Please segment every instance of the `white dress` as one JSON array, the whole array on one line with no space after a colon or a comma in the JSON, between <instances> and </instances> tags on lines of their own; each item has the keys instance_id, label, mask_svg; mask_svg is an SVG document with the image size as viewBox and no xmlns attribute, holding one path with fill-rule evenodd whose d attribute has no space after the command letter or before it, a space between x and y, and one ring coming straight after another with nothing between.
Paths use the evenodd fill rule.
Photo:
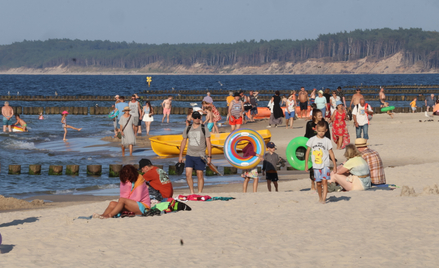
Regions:
<instances>
[{"instance_id":1,"label":"white dress","mask_svg":"<svg viewBox=\"0 0 439 268\"><path fill-rule=\"evenodd\" d=\"M150 114L150 109L149 107L147 108L144 107L144 115L142 121L147 122L153 122L154 120L153 116L148 115Z\"/></svg>"}]
</instances>

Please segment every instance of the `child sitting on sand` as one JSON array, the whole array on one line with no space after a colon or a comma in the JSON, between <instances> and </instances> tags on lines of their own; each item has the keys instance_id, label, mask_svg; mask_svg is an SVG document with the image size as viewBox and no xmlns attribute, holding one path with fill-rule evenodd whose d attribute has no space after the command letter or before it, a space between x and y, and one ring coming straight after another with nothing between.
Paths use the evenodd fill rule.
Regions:
<instances>
[{"instance_id":1,"label":"child sitting on sand","mask_svg":"<svg viewBox=\"0 0 439 268\"><path fill-rule=\"evenodd\" d=\"M415 97L411 103L410 101L410 105L412 109L412 113L415 113L417 107L416 102L417 102L417 98Z\"/></svg>"},{"instance_id":2,"label":"child sitting on sand","mask_svg":"<svg viewBox=\"0 0 439 268\"><path fill-rule=\"evenodd\" d=\"M307 149L305 157L305 170L308 171L308 161L310 153L311 151L312 155L312 165L313 170L309 172L314 172L314 176L317 186L317 190L319 197L319 202L324 204L326 201L326 197L328 189L327 180L330 180L329 157L333 160L334 172L337 172L337 168L335 158L332 149L332 144L331 140L324 136L328 130L326 125L324 121L318 122L316 127L317 135L309 139L307 143L306 142Z\"/></svg>"},{"instance_id":3,"label":"child sitting on sand","mask_svg":"<svg viewBox=\"0 0 439 268\"><path fill-rule=\"evenodd\" d=\"M391 111L387 111L387 113L393 120L393 112ZM388 102L384 102L383 105L383 109L385 107L389 107L389 103Z\"/></svg>"},{"instance_id":4,"label":"child sitting on sand","mask_svg":"<svg viewBox=\"0 0 439 268\"><path fill-rule=\"evenodd\" d=\"M83 128L78 128L80 129L67 125L66 120L66 118L69 113L67 111L63 111L62 113L62 117L61 122L64 129L64 134L63 141L67 141L66 136L67 132L67 128L68 128L74 129L79 131Z\"/></svg>"},{"instance_id":5,"label":"child sitting on sand","mask_svg":"<svg viewBox=\"0 0 439 268\"><path fill-rule=\"evenodd\" d=\"M19 114L16 114L15 117L15 119L18 121L12 125L15 126L20 125L22 129L23 128L24 129L22 130L27 132L28 131L26 122L22 119L21 119Z\"/></svg>"},{"instance_id":6,"label":"child sitting on sand","mask_svg":"<svg viewBox=\"0 0 439 268\"><path fill-rule=\"evenodd\" d=\"M278 154L275 153L275 144L272 142L268 142L267 145L267 150L268 152L263 156L264 162L263 160L262 176L263 174L264 176L266 172L267 187L269 192L271 192L271 183L272 181L275 187L275 191L278 192L278 176L276 168L276 166L280 161Z\"/></svg>"},{"instance_id":7,"label":"child sitting on sand","mask_svg":"<svg viewBox=\"0 0 439 268\"><path fill-rule=\"evenodd\" d=\"M203 110L203 111L206 116L206 120L204 122L204 126L205 124L211 133L214 125L213 118L212 107L208 106Z\"/></svg>"}]
</instances>

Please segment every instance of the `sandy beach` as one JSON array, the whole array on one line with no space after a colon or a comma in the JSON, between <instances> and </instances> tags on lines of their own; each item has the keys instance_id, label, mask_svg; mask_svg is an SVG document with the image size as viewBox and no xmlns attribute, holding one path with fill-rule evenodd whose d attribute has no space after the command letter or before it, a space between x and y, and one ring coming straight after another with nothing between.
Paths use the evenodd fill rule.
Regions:
<instances>
[{"instance_id":1,"label":"sandy beach","mask_svg":"<svg viewBox=\"0 0 439 268\"><path fill-rule=\"evenodd\" d=\"M439 231L436 227L439 216L439 193L435 187L439 171L438 159L439 148L432 138L439 127L438 116L431 122L424 122L424 114L396 114L393 120L387 114L374 115L369 131L369 147L379 152L384 163L387 182L399 186L394 190L371 189L367 191L329 193L327 203L323 205L318 203L318 195L309 190L310 184L307 172L281 170L280 192L267 192L265 181L259 184L258 193L242 193L242 184L217 185L205 188L205 194L237 198L231 201L187 202L193 211L184 211L153 217L141 217L117 219L77 219L81 216L89 216L106 208L109 198L92 200L71 200L67 206L54 205L41 209L2 212L0 219L0 232L3 239L0 249L0 267L7 267L121 267L159 266L167 267L330 267L436 267L439 260ZM304 134L306 120L295 120L293 131L282 127L270 129L279 155L285 158L285 149L291 139ZM249 128L260 129L267 127L266 121L244 125ZM416 194L401 196L403 186L413 187ZM343 150L334 150L339 163L344 161ZM348 123L352 143L355 139L355 131L352 122ZM188 193L188 189L180 189L175 194Z\"/></svg>"}]
</instances>

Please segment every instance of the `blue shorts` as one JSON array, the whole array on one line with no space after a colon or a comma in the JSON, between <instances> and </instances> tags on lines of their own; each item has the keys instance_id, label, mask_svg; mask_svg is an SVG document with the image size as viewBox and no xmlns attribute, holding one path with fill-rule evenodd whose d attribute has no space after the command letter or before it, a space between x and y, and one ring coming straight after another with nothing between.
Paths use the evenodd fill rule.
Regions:
<instances>
[{"instance_id":1,"label":"blue shorts","mask_svg":"<svg viewBox=\"0 0 439 268\"><path fill-rule=\"evenodd\" d=\"M258 114L258 110L257 107L253 107L252 109L251 107L250 113L251 115L255 115Z\"/></svg>"},{"instance_id":2,"label":"blue shorts","mask_svg":"<svg viewBox=\"0 0 439 268\"><path fill-rule=\"evenodd\" d=\"M313 169L315 180L317 182L321 182L323 180L329 180L330 178L330 171L329 167L325 167L322 169Z\"/></svg>"},{"instance_id":3,"label":"blue shorts","mask_svg":"<svg viewBox=\"0 0 439 268\"><path fill-rule=\"evenodd\" d=\"M285 119L287 119L287 120L291 118L293 118L294 120L295 114L294 110L293 112L292 110L289 114L286 110L285 113Z\"/></svg>"},{"instance_id":4,"label":"blue shorts","mask_svg":"<svg viewBox=\"0 0 439 268\"><path fill-rule=\"evenodd\" d=\"M12 118L10 119L9 120L4 117L3 118L3 125L6 126L11 126L12 124Z\"/></svg>"},{"instance_id":5,"label":"blue shorts","mask_svg":"<svg viewBox=\"0 0 439 268\"><path fill-rule=\"evenodd\" d=\"M212 121L211 123L207 123L207 127L210 132L212 132L213 126L214 128L214 124Z\"/></svg>"},{"instance_id":6,"label":"blue shorts","mask_svg":"<svg viewBox=\"0 0 439 268\"><path fill-rule=\"evenodd\" d=\"M192 168L195 170L200 170L204 171L206 169L206 165L204 161L202 161L201 157L195 157L187 155L186 156L186 160L185 167L188 168Z\"/></svg>"},{"instance_id":7,"label":"blue shorts","mask_svg":"<svg viewBox=\"0 0 439 268\"><path fill-rule=\"evenodd\" d=\"M143 215L147 209L146 208L141 202L137 202L137 203L139 207L139 209L142 213Z\"/></svg>"}]
</instances>

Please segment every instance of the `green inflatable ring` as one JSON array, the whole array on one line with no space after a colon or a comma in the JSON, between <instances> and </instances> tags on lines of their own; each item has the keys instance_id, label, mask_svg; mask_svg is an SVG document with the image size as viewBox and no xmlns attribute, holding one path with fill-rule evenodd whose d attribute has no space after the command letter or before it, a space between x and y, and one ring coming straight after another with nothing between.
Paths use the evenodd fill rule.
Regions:
<instances>
[{"instance_id":1,"label":"green inflatable ring","mask_svg":"<svg viewBox=\"0 0 439 268\"><path fill-rule=\"evenodd\" d=\"M291 140L286 149L286 154L287 160L292 167L298 170L305 170L305 155L307 148L306 144L309 139L305 137L297 137L292 140ZM312 167L311 155L310 153L308 164L308 168ZM299 158L298 156L299 153Z\"/></svg>"},{"instance_id":2,"label":"green inflatable ring","mask_svg":"<svg viewBox=\"0 0 439 268\"><path fill-rule=\"evenodd\" d=\"M385 112L390 111L395 109L395 107L393 106L388 106L390 107L385 107L381 108L381 112Z\"/></svg>"}]
</instances>

